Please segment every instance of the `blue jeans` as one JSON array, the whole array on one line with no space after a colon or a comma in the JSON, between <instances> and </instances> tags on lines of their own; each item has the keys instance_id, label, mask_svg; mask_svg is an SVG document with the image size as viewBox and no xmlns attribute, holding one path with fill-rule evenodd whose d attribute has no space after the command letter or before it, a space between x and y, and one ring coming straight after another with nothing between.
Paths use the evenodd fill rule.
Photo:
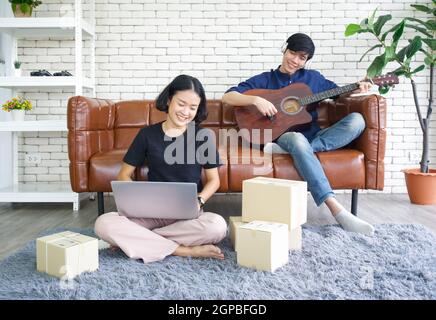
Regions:
<instances>
[{"instance_id":1,"label":"blue jeans","mask_svg":"<svg viewBox=\"0 0 436 320\"><path fill-rule=\"evenodd\" d=\"M302 134L298 132L287 132L278 138L277 143L280 147L288 152L292 156L295 167L303 180L307 181L309 190L313 197L317 206L319 206L329 197L334 196L334 193L319 161L315 154L317 152L335 150L347 145L361 134L365 128L365 122L361 114L357 113L351 113L330 127L321 130L317 132L314 138L310 141Z\"/></svg>"}]
</instances>

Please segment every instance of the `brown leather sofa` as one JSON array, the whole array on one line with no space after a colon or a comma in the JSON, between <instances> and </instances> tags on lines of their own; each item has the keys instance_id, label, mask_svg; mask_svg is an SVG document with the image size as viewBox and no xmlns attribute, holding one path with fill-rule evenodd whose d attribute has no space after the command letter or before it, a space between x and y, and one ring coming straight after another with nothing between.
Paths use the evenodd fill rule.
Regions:
<instances>
[{"instance_id":1,"label":"brown leather sofa","mask_svg":"<svg viewBox=\"0 0 436 320\"><path fill-rule=\"evenodd\" d=\"M115 102L103 99L74 96L68 100L68 150L70 162L70 174L72 190L76 192L98 192L98 214L104 213L103 192L111 192L110 181L116 179L124 154L141 127L163 121L166 115L155 108L153 100L127 101ZM352 212L356 215L358 189L367 189L382 190L384 186L384 170L386 110L386 100L377 94L368 96L348 97L340 98L334 101L328 100L321 102L318 107L320 128L329 126L351 112L360 112L366 121L366 128L362 135L350 145L340 150L316 153L319 158L333 189L352 189ZM247 154L241 143L237 153L229 152L229 146L219 148L219 152L224 165L219 168L221 183L218 193L242 192L242 181L257 175L286 179L301 180L293 164L292 158L286 154L274 154L267 163L260 164L255 158L240 160ZM208 100L207 105L209 116L201 125L217 132L221 128L237 128L232 107L222 104L220 100ZM136 170L135 179L146 180L148 168L145 166Z\"/></svg>"}]
</instances>

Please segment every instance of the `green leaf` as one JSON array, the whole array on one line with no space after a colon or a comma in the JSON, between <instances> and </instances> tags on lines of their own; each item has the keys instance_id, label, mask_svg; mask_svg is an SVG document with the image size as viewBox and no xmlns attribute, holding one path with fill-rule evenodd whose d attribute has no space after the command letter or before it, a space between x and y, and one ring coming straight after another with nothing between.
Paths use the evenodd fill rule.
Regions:
<instances>
[{"instance_id":1,"label":"green leaf","mask_svg":"<svg viewBox=\"0 0 436 320\"><path fill-rule=\"evenodd\" d=\"M427 20L426 23L427 28L432 31L436 31L436 21L434 20Z\"/></svg>"},{"instance_id":2,"label":"green leaf","mask_svg":"<svg viewBox=\"0 0 436 320\"><path fill-rule=\"evenodd\" d=\"M426 13L430 13L433 11L428 7L423 5L419 5L411 4L411 7L413 7L419 11L426 12Z\"/></svg>"},{"instance_id":3,"label":"green leaf","mask_svg":"<svg viewBox=\"0 0 436 320\"><path fill-rule=\"evenodd\" d=\"M436 39L422 39L422 40L431 50L436 51Z\"/></svg>"},{"instance_id":4,"label":"green leaf","mask_svg":"<svg viewBox=\"0 0 436 320\"><path fill-rule=\"evenodd\" d=\"M408 28L411 28L416 30L420 32L428 37L432 37L432 35L426 31L428 30L426 29L415 25L409 24L404 25Z\"/></svg>"},{"instance_id":5,"label":"green leaf","mask_svg":"<svg viewBox=\"0 0 436 320\"><path fill-rule=\"evenodd\" d=\"M397 59L401 62L405 61L404 60L406 51L409 46L409 45L405 47L400 50L396 55L397 55Z\"/></svg>"},{"instance_id":6,"label":"green leaf","mask_svg":"<svg viewBox=\"0 0 436 320\"><path fill-rule=\"evenodd\" d=\"M408 19L408 20L417 22L421 24L426 28L428 29L427 22L425 22L422 20L415 18L410 17L406 19Z\"/></svg>"},{"instance_id":7,"label":"green leaf","mask_svg":"<svg viewBox=\"0 0 436 320\"><path fill-rule=\"evenodd\" d=\"M381 55L376 57L370 66L368 67L367 72L367 76L368 78L372 78L381 74L383 69L385 66L385 54L383 54Z\"/></svg>"},{"instance_id":8,"label":"green leaf","mask_svg":"<svg viewBox=\"0 0 436 320\"><path fill-rule=\"evenodd\" d=\"M417 53L420 48L421 50L422 44L421 37L417 36L416 35L409 45L407 51L406 49L406 54L407 58L410 58L415 55L416 51Z\"/></svg>"},{"instance_id":9,"label":"green leaf","mask_svg":"<svg viewBox=\"0 0 436 320\"><path fill-rule=\"evenodd\" d=\"M368 25L368 18L363 19L360 23L360 27L363 29L367 29Z\"/></svg>"},{"instance_id":10,"label":"green leaf","mask_svg":"<svg viewBox=\"0 0 436 320\"><path fill-rule=\"evenodd\" d=\"M399 23L391 28L382 35L381 40L383 42L384 42L387 36L390 32L394 32L395 31L400 27L403 22L403 21ZM405 21L407 18L404 19L404 20Z\"/></svg>"},{"instance_id":11,"label":"green leaf","mask_svg":"<svg viewBox=\"0 0 436 320\"><path fill-rule=\"evenodd\" d=\"M24 13L30 13L31 7L27 4L21 4L21 11Z\"/></svg>"},{"instance_id":12,"label":"green leaf","mask_svg":"<svg viewBox=\"0 0 436 320\"><path fill-rule=\"evenodd\" d=\"M436 62L436 58L434 59L433 59L430 57L426 57L424 60L425 64L429 66L430 65L433 63L434 65Z\"/></svg>"},{"instance_id":13,"label":"green leaf","mask_svg":"<svg viewBox=\"0 0 436 320\"><path fill-rule=\"evenodd\" d=\"M388 86L380 86L378 89L379 93L381 94L385 94L389 91L390 87Z\"/></svg>"},{"instance_id":14,"label":"green leaf","mask_svg":"<svg viewBox=\"0 0 436 320\"><path fill-rule=\"evenodd\" d=\"M371 48L364 53L360 59L359 62L361 62L366 55L371 51L377 48L379 48L383 46L384 45L379 44L377 45L376 45Z\"/></svg>"},{"instance_id":15,"label":"green leaf","mask_svg":"<svg viewBox=\"0 0 436 320\"><path fill-rule=\"evenodd\" d=\"M415 69L410 73L414 74L417 73L423 70L424 68L425 70L425 65L421 65Z\"/></svg>"},{"instance_id":16,"label":"green leaf","mask_svg":"<svg viewBox=\"0 0 436 320\"><path fill-rule=\"evenodd\" d=\"M385 49L385 63L391 61L395 60L396 57L395 52L395 48L391 46L387 46Z\"/></svg>"},{"instance_id":17,"label":"green leaf","mask_svg":"<svg viewBox=\"0 0 436 320\"><path fill-rule=\"evenodd\" d=\"M399 39L400 39L404 31L405 24L405 20L403 20L399 25L398 29L395 32L393 36L393 46L395 42L395 48L397 44Z\"/></svg>"},{"instance_id":18,"label":"green leaf","mask_svg":"<svg viewBox=\"0 0 436 320\"><path fill-rule=\"evenodd\" d=\"M349 24L346 28L345 32L345 36L350 36L354 34L360 32L358 31L362 30L361 26L357 24Z\"/></svg>"},{"instance_id":19,"label":"green leaf","mask_svg":"<svg viewBox=\"0 0 436 320\"><path fill-rule=\"evenodd\" d=\"M409 68L410 66L411 58L406 58L404 62L404 64L405 68Z\"/></svg>"},{"instance_id":20,"label":"green leaf","mask_svg":"<svg viewBox=\"0 0 436 320\"><path fill-rule=\"evenodd\" d=\"M403 69L405 68L401 67L397 69L392 72L393 73L398 76L405 75L407 72Z\"/></svg>"},{"instance_id":21,"label":"green leaf","mask_svg":"<svg viewBox=\"0 0 436 320\"><path fill-rule=\"evenodd\" d=\"M392 15L388 14L389 15L384 15L379 17L374 25L374 31L377 36L379 35L383 26L384 26L386 22L392 19Z\"/></svg>"},{"instance_id":22,"label":"green leaf","mask_svg":"<svg viewBox=\"0 0 436 320\"><path fill-rule=\"evenodd\" d=\"M374 21L376 13L378 9L378 6L373 12L369 18L368 21L368 26L370 30L373 30L374 25Z\"/></svg>"}]
</instances>

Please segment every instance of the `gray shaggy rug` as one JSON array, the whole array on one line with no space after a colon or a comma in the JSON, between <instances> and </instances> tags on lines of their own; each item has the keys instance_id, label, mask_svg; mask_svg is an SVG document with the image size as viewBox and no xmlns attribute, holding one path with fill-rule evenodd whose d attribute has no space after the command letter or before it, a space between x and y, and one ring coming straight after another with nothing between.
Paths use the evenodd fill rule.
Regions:
<instances>
[{"instance_id":1,"label":"gray shaggy rug","mask_svg":"<svg viewBox=\"0 0 436 320\"><path fill-rule=\"evenodd\" d=\"M252 270L237 265L235 252L231 250L228 238L219 244L225 254L225 260L180 258L171 256L162 261L144 265L141 261L130 260L120 251L100 250L100 266L97 272L83 274L68 283L36 271L35 241L30 242L22 249L0 262L0 299L187 299L374 299L436 299L436 236L424 227L417 225L382 224L376 226L375 236L371 237L346 232L337 226L303 226L303 250L289 253L289 263L273 273ZM92 230L69 229L93 236ZM65 230L58 229L44 232L50 234Z\"/></svg>"}]
</instances>

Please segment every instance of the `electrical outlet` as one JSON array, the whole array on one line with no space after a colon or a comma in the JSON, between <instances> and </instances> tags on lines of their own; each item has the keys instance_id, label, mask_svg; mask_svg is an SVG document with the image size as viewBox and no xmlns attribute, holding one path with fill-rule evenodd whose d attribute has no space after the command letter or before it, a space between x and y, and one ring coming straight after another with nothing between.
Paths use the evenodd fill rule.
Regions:
<instances>
[{"instance_id":1,"label":"electrical outlet","mask_svg":"<svg viewBox=\"0 0 436 320\"><path fill-rule=\"evenodd\" d=\"M418 151L409 151L408 153L409 157L409 161L415 163L420 161L421 159L421 153Z\"/></svg>"},{"instance_id":2,"label":"electrical outlet","mask_svg":"<svg viewBox=\"0 0 436 320\"><path fill-rule=\"evenodd\" d=\"M38 165L41 163L41 155L39 154L34 154L28 153L26 154L25 155L25 164L29 164Z\"/></svg>"}]
</instances>

